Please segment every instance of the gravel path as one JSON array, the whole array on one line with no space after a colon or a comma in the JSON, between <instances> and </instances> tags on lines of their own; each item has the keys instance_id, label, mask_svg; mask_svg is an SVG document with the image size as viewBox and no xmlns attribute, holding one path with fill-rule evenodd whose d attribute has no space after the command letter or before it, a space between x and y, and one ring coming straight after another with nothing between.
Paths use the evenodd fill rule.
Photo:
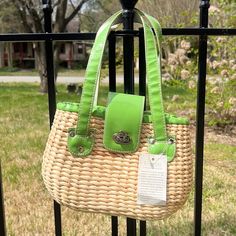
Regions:
<instances>
[{"instance_id":1,"label":"gravel path","mask_svg":"<svg viewBox=\"0 0 236 236\"><path fill-rule=\"evenodd\" d=\"M40 80L39 76L0 76L0 82L26 82L31 83L38 82L39 84ZM84 77L80 76L69 77L59 76L57 79L57 83L62 83L66 84L73 83L81 83L84 81ZM117 83L123 83L123 77L121 76L117 76ZM103 78L102 82L107 83L108 83L108 77L104 79ZM135 77L135 83L139 82L138 81L138 77Z\"/></svg>"}]
</instances>

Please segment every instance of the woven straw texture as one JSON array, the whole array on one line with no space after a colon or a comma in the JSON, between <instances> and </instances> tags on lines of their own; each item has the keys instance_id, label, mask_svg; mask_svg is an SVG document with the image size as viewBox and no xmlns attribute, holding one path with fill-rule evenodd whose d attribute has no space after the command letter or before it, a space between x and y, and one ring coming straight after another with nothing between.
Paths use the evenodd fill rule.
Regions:
<instances>
[{"instance_id":1,"label":"woven straw texture","mask_svg":"<svg viewBox=\"0 0 236 236\"><path fill-rule=\"evenodd\" d=\"M48 140L44 154L42 168L42 174L46 187L54 199L61 204L80 211L102 213L119 216L124 216L142 220L164 219L182 207L186 200L191 189L192 181L192 158L189 128L187 125L167 125L167 133L176 136L176 155L173 161L168 164L167 195L167 205L163 206L141 205L137 204L137 179L139 155L142 153L147 153L147 138L153 135L152 124L143 124L140 143L138 151L132 154L121 154L108 151L103 147L103 131L104 121L100 118L92 117L90 127L96 130L95 135L95 145L91 154L84 158L71 156L67 148L68 128L76 127L78 114L76 113L57 110L55 116L53 125Z\"/></svg>"}]
</instances>

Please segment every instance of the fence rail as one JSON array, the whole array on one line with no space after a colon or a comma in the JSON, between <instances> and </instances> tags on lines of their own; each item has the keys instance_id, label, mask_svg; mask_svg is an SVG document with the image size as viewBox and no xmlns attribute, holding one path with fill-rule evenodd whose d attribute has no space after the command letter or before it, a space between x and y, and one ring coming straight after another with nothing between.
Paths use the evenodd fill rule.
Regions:
<instances>
[{"instance_id":1,"label":"fence rail","mask_svg":"<svg viewBox=\"0 0 236 236\"><path fill-rule=\"evenodd\" d=\"M204 146L204 124L205 102L206 72L207 46L207 42L208 36L236 36L236 29L226 28L208 28L208 15L209 1L205 0L200 0L200 21L199 28L162 28L162 34L168 36L178 36L182 35L195 36L199 36L198 80L197 99L196 146L195 187L194 222L194 236L201 236L202 200L202 193ZM139 94L145 95L146 87L145 75L146 71L144 59L144 43L142 30L133 30L132 9L128 8L125 12L124 17L124 30L121 31L111 32L109 39L109 87L110 91L116 91L116 70L115 51L116 37L125 37L124 44L124 73L129 80L124 80L125 88L125 92L130 93L134 92L133 64L129 62L133 61L133 37L139 37L139 56ZM48 81L48 95L50 122L50 127L52 124L56 108L56 100L54 78L53 41L65 41L88 40L94 40L96 33L52 33L51 20L52 9L49 1L43 1L44 7L44 11L45 33L29 34L4 34L0 35L0 42L35 41L45 41L45 45L47 54L46 58ZM6 235L3 194L1 172L0 173L0 235ZM55 233L57 236L62 235L61 210L60 205L54 201ZM127 219L127 236L136 236L136 221L132 219ZM118 218L114 216L111 219L112 236L118 235ZM146 236L146 221L140 221L140 236ZM123 2L123 7L126 5Z\"/></svg>"},{"instance_id":2,"label":"fence rail","mask_svg":"<svg viewBox=\"0 0 236 236\"><path fill-rule=\"evenodd\" d=\"M47 40L58 41L66 41L87 40L94 40L97 33L50 33L44 34L46 33L40 33L28 34L0 34L0 42L12 42L43 41ZM186 36L184 35L191 36L200 36L204 35L213 36L232 36L236 35L236 29L232 28L162 28L162 34L168 36ZM129 35L132 36L139 37L140 33L138 30L127 30L123 31L110 32L116 36L125 36Z\"/></svg>"}]
</instances>

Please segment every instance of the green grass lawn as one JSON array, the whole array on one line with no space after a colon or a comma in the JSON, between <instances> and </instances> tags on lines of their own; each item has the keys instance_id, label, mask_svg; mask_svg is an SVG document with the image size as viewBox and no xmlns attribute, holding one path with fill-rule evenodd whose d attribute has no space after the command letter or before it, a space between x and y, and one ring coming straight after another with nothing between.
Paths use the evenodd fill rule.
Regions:
<instances>
[{"instance_id":1,"label":"green grass lawn","mask_svg":"<svg viewBox=\"0 0 236 236\"><path fill-rule=\"evenodd\" d=\"M0 88L0 147L0 153L2 164L7 229L9 235L53 235L54 226L52 202L43 184L41 176L41 167L42 157L48 134L49 133L47 95L43 95L38 92L39 84L1 83ZM215 141L208 137L206 141L205 150L203 204L203 235L212 235L216 236L227 235L236 235L236 192L235 188L236 184L235 174L236 164L236 146L225 143L223 139ZM110 235L110 217L99 215L76 212L62 207L63 235L70 235L101 236ZM194 201L192 192L189 199L184 208L168 219L161 221L148 222L148 236L160 235L171 236L185 236L193 235L193 209ZM195 95L190 91L186 91L180 88L163 87L166 109L172 113L194 116L194 112L187 112L195 109ZM58 85L57 90L57 101L79 101L78 95L67 94L65 85ZM125 219L121 218L119 222L120 235L125 235L126 230ZM180 96L175 102L171 100L174 94ZM104 104L106 96L100 96L100 102ZM107 88L103 86L101 94L106 94ZM123 90L120 85L118 91Z\"/></svg>"}]
</instances>

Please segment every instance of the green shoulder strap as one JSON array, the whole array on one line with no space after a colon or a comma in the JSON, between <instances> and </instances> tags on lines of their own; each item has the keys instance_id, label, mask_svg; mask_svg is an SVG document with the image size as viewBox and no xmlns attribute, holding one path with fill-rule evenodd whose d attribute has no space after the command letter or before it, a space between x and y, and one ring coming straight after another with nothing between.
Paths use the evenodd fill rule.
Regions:
<instances>
[{"instance_id":1,"label":"green shoulder strap","mask_svg":"<svg viewBox=\"0 0 236 236\"><path fill-rule=\"evenodd\" d=\"M160 45L159 38L161 34L161 29L159 23L150 16L136 9L139 15L142 15L143 26L144 28L145 48L145 52L147 72L148 91L151 114L153 121L154 136L155 140L163 142L167 140L166 127L163 102L162 96L161 75L161 69L160 62L161 58L160 51ZM151 30L144 21L145 17L146 17L153 28L155 32L156 38L155 37Z\"/></svg>"},{"instance_id":2,"label":"green shoulder strap","mask_svg":"<svg viewBox=\"0 0 236 236\"><path fill-rule=\"evenodd\" d=\"M158 129L154 129L154 133L156 130L155 136L154 138L150 138L149 141L148 149L148 153L153 154L165 154L167 157L168 162L172 161L175 155L176 149L175 137L167 137L165 131L163 132L164 136L160 136L160 133L158 133ZM158 71L158 79L160 87L159 91L161 95L160 101L162 101L161 82L161 48L160 43L162 35L162 33L161 28L159 23L156 19L149 15L137 9L135 10L139 12L140 16L141 15L145 18L147 18L147 21L154 31L156 39L156 45L158 46L157 55L157 63L159 64ZM158 99L158 97L154 97L150 97L150 95L149 95L149 99L156 98ZM165 117L162 123L166 126L165 121ZM155 111L151 118L155 117ZM151 109L152 113L153 113L153 111L152 106ZM161 126L160 127L160 131L162 131ZM155 104L155 99L153 99L153 100ZM150 90L150 85L149 87L149 92ZM152 124L155 125L155 122ZM163 109L163 104L162 107ZM162 138L165 137L164 139Z\"/></svg>"},{"instance_id":3,"label":"green shoulder strap","mask_svg":"<svg viewBox=\"0 0 236 236\"><path fill-rule=\"evenodd\" d=\"M83 90L80 103L79 110L78 115L79 113L77 128L77 133L81 135L88 135L89 123L92 111L93 105L93 97L95 94L96 87L98 78L100 77L100 73L102 61L102 56L104 51L107 38L111 27L116 21L121 14L121 10L108 19L100 28L97 33L95 40L88 63L85 76L85 81L83 86Z\"/></svg>"},{"instance_id":4,"label":"green shoulder strap","mask_svg":"<svg viewBox=\"0 0 236 236\"><path fill-rule=\"evenodd\" d=\"M159 54L160 50L160 43L162 40L162 30L159 22L153 17L140 10L135 8L135 10L140 16L141 14L143 18L145 18L146 23L154 30L156 38L156 42L158 46L159 51L158 52Z\"/></svg>"}]
</instances>

